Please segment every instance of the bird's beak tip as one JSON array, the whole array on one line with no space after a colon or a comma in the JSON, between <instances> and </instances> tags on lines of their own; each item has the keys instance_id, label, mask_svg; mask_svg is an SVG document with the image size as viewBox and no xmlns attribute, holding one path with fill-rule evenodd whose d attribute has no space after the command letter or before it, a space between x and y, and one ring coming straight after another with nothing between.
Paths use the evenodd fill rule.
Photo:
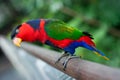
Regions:
<instances>
[{"instance_id":1,"label":"bird's beak tip","mask_svg":"<svg viewBox=\"0 0 120 80\"><path fill-rule=\"evenodd\" d=\"M22 46L21 45L22 39L20 38L15 37L13 40L14 45L16 45L18 47Z\"/></svg>"}]
</instances>

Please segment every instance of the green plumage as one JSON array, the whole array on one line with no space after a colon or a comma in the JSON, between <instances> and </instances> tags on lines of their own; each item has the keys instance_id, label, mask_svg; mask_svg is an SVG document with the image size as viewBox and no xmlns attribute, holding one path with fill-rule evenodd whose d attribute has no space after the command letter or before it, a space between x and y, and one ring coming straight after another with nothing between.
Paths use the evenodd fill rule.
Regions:
<instances>
[{"instance_id":1,"label":"green plumage","mask_svg":"<svg viewBox=\"0 0 120 80\"><path fill-rule=\"evenodd\" d=\"M83 33L79 30L73 27L71 27L65 23L59 20L52 20L48 22L47 22L45 26L45 30L48 35L52 38L56 39L57 40L69 39L76 40L80 38L82 35L83 37Z\"/></svg>"}]
</instances>

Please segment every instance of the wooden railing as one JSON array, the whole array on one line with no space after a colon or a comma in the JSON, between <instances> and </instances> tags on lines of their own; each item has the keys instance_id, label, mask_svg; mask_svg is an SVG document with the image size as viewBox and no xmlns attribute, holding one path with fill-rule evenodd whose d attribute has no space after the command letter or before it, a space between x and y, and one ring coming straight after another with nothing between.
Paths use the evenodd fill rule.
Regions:
<instances>
[{"instance_id":1,"label":"wooden railing","mask_svg":"<svg viewBox=\"0 0 120 80\"><path fill-rule=\"evenodd\" d=\"M22 48L27 51L28 51L28 53L44 61L57 69L61 71L78 80L120 80L120 69L117 69L113 68L100 64L92 62L86 60L78 59L79 58L72 59L68 62L67 67L65 71L63 69L63 64L62 64L65 59L64 57L59 63L55 64L55 61L59 58L61 54L58 52L43 48L44 47L41 47L28 43L23 42L21 45L21 49ZM7 47L11 47L8 45L6 48L5 46L9 43L11 42L2 36L0 36L0 46L2 50L7 50Z\"/></svg>"}]
</instances>

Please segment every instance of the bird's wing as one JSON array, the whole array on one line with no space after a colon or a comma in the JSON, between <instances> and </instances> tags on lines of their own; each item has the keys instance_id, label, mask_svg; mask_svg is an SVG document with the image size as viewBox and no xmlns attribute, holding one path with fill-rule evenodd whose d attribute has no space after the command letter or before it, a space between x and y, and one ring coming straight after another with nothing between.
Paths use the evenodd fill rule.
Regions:
<instances>
[{"instance_id":1,"label":"bird's wing","mask_svg":"<svg viewBox=\"0 0 120 80\"><path fill-rule=\"evenodd\" d=\"M48 36L57 40L69 39L76 40L80 38L80 36L84 35L81 33L83 32L79 32L81 31L73 27L68 26L68 25L61 21L57 20L52 20L54 21L49 21L45 26L45 30Z\"/></svg>"}]
</instances>

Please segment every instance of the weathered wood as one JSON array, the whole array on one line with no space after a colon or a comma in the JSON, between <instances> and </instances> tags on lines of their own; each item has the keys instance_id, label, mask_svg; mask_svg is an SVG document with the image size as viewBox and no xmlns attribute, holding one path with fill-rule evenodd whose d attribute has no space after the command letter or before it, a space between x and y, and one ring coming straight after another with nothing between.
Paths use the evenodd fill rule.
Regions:
<instances>
[{"instance_id":1,"label":"weathered wood","mask_svg":"<svg viewBox=\"0 0 120 80\"><path fill-rule=\"evenodd\" d=\"M63 71L63 66L62 64L65 59L64 57L58 64L55 64L55 62L61 54L58 53L58 52L46 49L35 45L23 42L21 45L22 48L27 51L34 56L36 56L36 57L41 59L52 66L67 74L77 79L78 80L120 80L120 69L115 69L107 66L92 62L80 59L71 59L68 63L66 70L67 71ZM6 38L0 37L0 43L2 43L4 41L8 42L8 40L4 39ZM1 47L3 46L5 45L1 45Z\"/></svg>"}]
</instances>

